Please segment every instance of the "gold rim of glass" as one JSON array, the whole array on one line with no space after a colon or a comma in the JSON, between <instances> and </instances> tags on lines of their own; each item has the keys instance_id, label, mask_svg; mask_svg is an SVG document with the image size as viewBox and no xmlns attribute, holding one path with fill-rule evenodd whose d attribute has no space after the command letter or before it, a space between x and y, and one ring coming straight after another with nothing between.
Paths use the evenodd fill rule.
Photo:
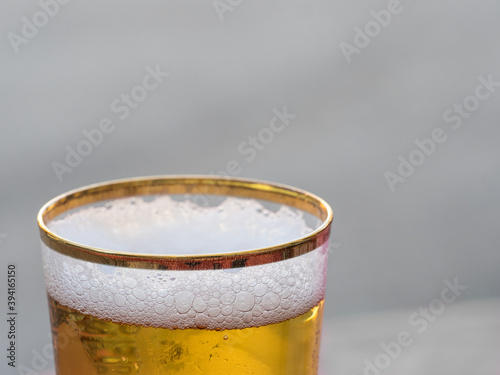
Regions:
<instances>
[{"instance_id":1,"label":"gold rim of glass","mask_svg":"<svg viewBox=\"0 0 500 375\"><path fill-rule=\"evenodd\" d=\"M83 187L63 194L47 202L40 210L37 217L41 238L44 244L51 249L67 256L95 263L131 268L171 270L208 270L247 267L280 261L296 257L312 251L328 241L333 214L331 208L323 199L306 191L284 185L249 179L203 176L181 176L156 176L110 181ZM72 209L86 205L112 199L160 194L165 195L181 194L230 196L265 200L275 203L287 205L307 212L321 220L321 224L309 234L293 241L273 246L229 253L194 255L163 255L122 252L89 246L68 240L52 232L46 225L52 219Z\"/></svg>"}]
</instances>

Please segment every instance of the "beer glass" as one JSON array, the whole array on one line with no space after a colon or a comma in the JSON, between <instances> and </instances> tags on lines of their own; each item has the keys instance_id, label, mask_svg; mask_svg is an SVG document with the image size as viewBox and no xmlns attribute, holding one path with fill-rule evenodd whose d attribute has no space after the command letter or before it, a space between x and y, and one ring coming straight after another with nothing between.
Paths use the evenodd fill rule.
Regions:
<instances>
[{"instance_id":1,"label":"beer glass","mask_svg":"<svg viewBox=\"0 0 500 375\"><path fill-rule=\"evenodd\" d=\"M317 373L326 276L328 244L332 213L327 203L311 193L279 184L243 179L201 176L167 176L120 180L88 186L62 195L44 205L38 214L57 375L126 374L267 374L271 375L290 374L304 375Z\"/></svg>"}]
</instances>

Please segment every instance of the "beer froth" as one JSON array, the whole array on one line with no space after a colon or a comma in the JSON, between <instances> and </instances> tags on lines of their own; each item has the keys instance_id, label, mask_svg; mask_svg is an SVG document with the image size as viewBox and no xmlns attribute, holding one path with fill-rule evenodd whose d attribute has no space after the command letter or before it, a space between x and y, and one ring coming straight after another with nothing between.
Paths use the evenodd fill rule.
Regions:
<instances>
[{"instance_id":1,"label":"beer froth","mask_svg":"<svg viewBox=\"0 0 500 375\"><path fill-rule=\"evenodd\" d=\"M324 298L324 279L326 272L327 242L321 247L302 256L279 262L230 270L164 271L105 266L72 258L53 251L43 245L48 294L61 304L97 318L123 323L169 328L192 328L225 329L256 327L287 320L307 312ZM311 232L301 215L283 205L277 212L269 211L256 201L229 197L216 207L200 207L189 201L175 201L168 197L159 197L152 201L133 198L116 200L101 207L86 207L61 219L54 220L47 225L53 232L75 242L116 251L152 254L194 254L231 252L274 245L291 241Z\"/></svg>"}]
</instances>

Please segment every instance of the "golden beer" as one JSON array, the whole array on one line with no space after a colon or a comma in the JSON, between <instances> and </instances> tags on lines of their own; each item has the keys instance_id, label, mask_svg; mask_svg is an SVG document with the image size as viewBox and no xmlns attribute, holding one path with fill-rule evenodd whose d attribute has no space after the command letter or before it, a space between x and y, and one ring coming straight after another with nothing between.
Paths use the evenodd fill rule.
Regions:
<instances>
[{"instance_id":1,"label":"golden beer","mask_svg":"<svg viewBox=\"0 0 500 375\"><path fill-rule=\"evenodd\" d=\"M332 215L330 207L321 199L309 193L286 186L257 181L193 176L174 176L124 180L94 185L67 193L48 202L41 210L38 217L55 355L57 375L141 374L146 375L187 374L317 375L325 289L329 234Z\"/></svg>"},{"instance_id":2,"label":"golden beer","mask_svg":"<svg viewBox=\"0 0 500 375\"><path fill-rule=\"evenodd\" d=\"M171 329L122 324L103 320L87 315L63 306L49 297L50 310L58 373L78 375L123 374L144 374L151 375L170 374L174 375L187 374L213 375L224 374L283 375L314 375L317 371L323 306L323 302L306 313L280 323L257 327L227 330L185 329Z\"/></svg>"}]
</instances>

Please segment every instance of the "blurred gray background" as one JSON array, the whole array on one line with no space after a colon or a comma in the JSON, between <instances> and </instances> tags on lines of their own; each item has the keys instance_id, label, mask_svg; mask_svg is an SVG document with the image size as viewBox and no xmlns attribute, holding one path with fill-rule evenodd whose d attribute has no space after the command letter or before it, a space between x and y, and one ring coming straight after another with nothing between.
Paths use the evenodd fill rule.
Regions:
<instances>
[{"instance_id":1,"label":"blurred gray background","mask_svg":"<svg viewBox=\"0 0 500 375\"><path fill-rule=\"evenodd\" d=\"M8 0L0 16L0 260L0 281L6 279L6 264L16 262L18 269L18 364L38 373L51 369L50 361L32 361L48 342L49 323L35 213L49 199L68 190L95 182L128 177L165 174L229 174L278 182L306 189L326 199L333 206L334 218L327 296L323 356L329 361L323 373L363 374L363 358L381 351L379 343L405 329L408 315L439 297L447 279L468 287L442 316L443 336L436 331L424 341L402 354L385 373L437 374L453 367L456 373L499 374L500 292L499 210L500 200L500 49L498 45L500 4L495 1L375 1L355 3L346 0L228 1L118 1L20 2ZM435 352L462 337L461 351L473 357L449 353L454 362ZM427 156L415 144L440 132L444 135ZM108 128L89 150L86 134L108 120ZM468 341L460 333L466 319L475 317L479 330L468 326L476 339ZM269 125L276 113L286 111L289 115L279 128ZM23 373L6 365L4 358L0 364L2 374ZM5 280L1 290L0 313L6 309ZM420 164L412 170L401 166L401 158ZM161 72L156 81L147 77L151 70ZM6 344L6 327L3 323L0 341ZM392 173L392 190L386 172ZM476 350L481 344L491 350ZM381 334L369 336L373 328ZM358 338L348 343L341 338ZM399 363L415 364L397 368Z\"/></svg>"}]
</instances>

